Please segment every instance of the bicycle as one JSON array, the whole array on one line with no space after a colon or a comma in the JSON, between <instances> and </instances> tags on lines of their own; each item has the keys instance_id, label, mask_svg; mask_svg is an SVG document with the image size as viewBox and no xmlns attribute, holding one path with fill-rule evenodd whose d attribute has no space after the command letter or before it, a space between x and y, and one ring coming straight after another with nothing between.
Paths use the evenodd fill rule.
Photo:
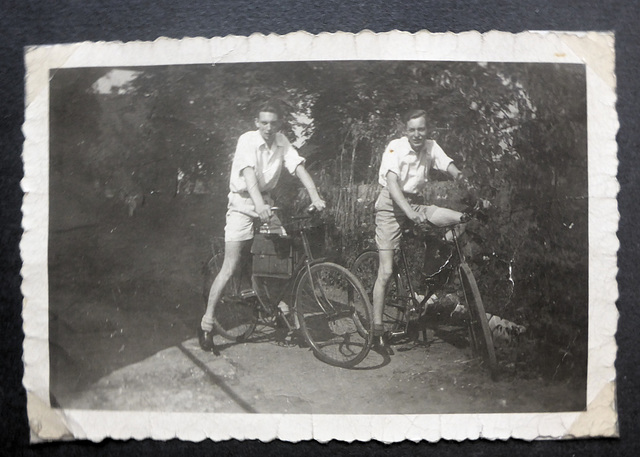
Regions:
<instances>
[{"instance_id":1,"label":"bicycle","mask_svg":"<svg viewBox=\"0 0 640 457\"><path fill-rule=\"evenodd\" d=\"M290 217L294 225L299 224L298 228L291 229L301 242L302 249L293 250L291 240L296 237L273 235L266 235L274 244L273 248L261 241L260 233L256 234L252 247L253 271L249 274L247 261L232 277L214 311L215 322L214 329L221 336L233 342L246 342L254 331L258 322L274 327L283 327L289 334L301 332L317 358L330 365L347 368L354 367L367 356L373 341L372 330L373 326L372 309L368 296L359 281L347 268L322 258L314 259L307 234L312 227L309 223L313 215ZM210 287L222 264L224 253L214 242L212 258L205 265L205 282L204 286L205 306ZM297 252L295 263L291 251ZM292 303L292 309L283 303Z\"/></svg>"},{"instance_id":2,"label":"bicycle","mask_svg":"<svg viewBox=\"0 0 640 457\"><path fill-rule=\"evenodd\" d=\"M394 259L393 273L386 292L383 319L385 329L391 338L408 335L411 323L425 316L428 301L437 293L453 287L459 291L467 312L466 320L471 348L474 355L482 357L484 363L488 368L493 380L497 375L497 363L492 335L489 327L482 300L474 275L466 260L459 241L462 224L456 223L441 228L443 233L441 237L430 237L429 232L425 232L422 242L426 242L425 259L430 259L431 265L425 265L421 273L426 290L423 297L418 295L410 274L410 269L405 250L402 242L398 253L399 263ZM351 270L361 281L371 298L373 288L377 275L379 259L377 250L365 250L353 262Z\"/></svg>"}]
</instances>

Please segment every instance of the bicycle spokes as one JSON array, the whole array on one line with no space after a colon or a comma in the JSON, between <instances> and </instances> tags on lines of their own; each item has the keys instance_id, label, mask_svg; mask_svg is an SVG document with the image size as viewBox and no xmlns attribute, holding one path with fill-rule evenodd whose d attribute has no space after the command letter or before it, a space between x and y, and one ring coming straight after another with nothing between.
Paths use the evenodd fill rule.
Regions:
<instances>
[{"instance_id":1,"label":"bicycle spokes","mask_svg":"<svg viewBox=\"0 0 640 457\"><path fill-rule=\"evenodd\" d=\"M343 267L330 263L323 263L310 266L301 279L296 290L296 310L304 335L318 357L329 364L345 367L353 366L361 361L369 350L371 339L371 327L372 323L369 302L357 279Z\"/></svg>"}]
</instances>

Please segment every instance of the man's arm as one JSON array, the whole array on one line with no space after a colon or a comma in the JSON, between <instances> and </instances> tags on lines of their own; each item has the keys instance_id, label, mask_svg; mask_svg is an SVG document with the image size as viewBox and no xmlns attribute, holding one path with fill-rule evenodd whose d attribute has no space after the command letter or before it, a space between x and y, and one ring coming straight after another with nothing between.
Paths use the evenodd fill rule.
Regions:
<instances>
[{"instance_id":1,"label":"man's arm","mask_svg":"<svg viewBox=\"0 0 640 457\"><path fill-rule=\"evenodd\" d=\"M463 179L464 177L461 171L457 168L453 162L451 162L449 166L447 168L447 173L455 180Z\"/></svg>"},{"instance_id":2,"label":"man's arm","mask_svg":"<svg viewBox=\"0 0 640 457\"><path fill-rule=\"evenodd\" d=\"M453 162L448 166L447 171L447 173L457 182L461 182L465 186L466 186L468 189L470 185L469 182L462 172L455 166Z\"/></svg>"},{"instance_id":3,"label":"man's arm","mask_svg":"<svg viewBox=\"0 0 640 457\"><path fill-rule=\"evenodd\" d=\"M442 149L438 144L434 142L433 144L433 148L431 152L434 159L433 166L434 169L445 172L451 176L456 181L464 179L464 175L462 173L455 165L453 161Z\"/></svg>"},{"instance_id":4,"label":"man's arm","mask_svg":"<svg viewBox=\"0 0 640 457\"><path fill-rule=\"evenodd\" d=\"M326 205L324 201L320 198L313 180L309 173L307 171L303 164L299 164L295 169L295 173L298 178L306 189L309 195L311 200L311 204L317 209L321 211L325 208Z\"/></svg>"},{"instance_id":5,"label":"man's arm","mask_svg":"<svg viewBox=\"0 0 640 457\"><path fill-rule=\"evenodd\" d=\"M386 174L387 187L391 196L394 201L403 211L409 219L415 223L421 223L425 222L427 218L426 214L414 211L410 204L406 199L402 190L398 182L398 177L394 172L390 171Z\"/></svg>"},{"instance_id":6,"label":"man's arm","mask_svg":"<svg viewBox=\"0 0 640 457\"><path fill-rule=\"evenodd\" d=\"M270 206L265 204L262 194L259 189L258 183L254 168L250 167L246 167L240 171L245 180L247 186L247 190L254 204L256 212L262 222L268 222L272 214Z\"/></svg>"}]
</instances>

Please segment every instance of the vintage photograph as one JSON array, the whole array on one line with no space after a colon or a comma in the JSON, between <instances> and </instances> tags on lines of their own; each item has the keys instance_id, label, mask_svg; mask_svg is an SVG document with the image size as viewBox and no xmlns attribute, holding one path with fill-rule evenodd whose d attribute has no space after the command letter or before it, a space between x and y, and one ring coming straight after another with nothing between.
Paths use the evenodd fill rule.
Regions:
<instances>
[{"instance_id":1,"label":"vintage photograph","mask_svg":"<svg viewBox=\"0 0 640 457\"><path fill-rule=\"evenodd\" d=\"M144 65L68 66L48 70L48 227L46 235L48 403L57 411L309 415L420 415L542 413L579 413L587 410L590 354L590 274L590 225L589 156L588 64L570 62L379 59L301 60Z\"/></svg>"},{"instance_id":2,"label":"vintage photograph","mask_svg":"<svg viewBox=\"0 0 640 457\"><path fill-rule=\"evenodd\" d=\"M52 403L74 408L283 413L423 413L571 411L586 407L588 290L586 86L584 65L459 62L365 62L347 61L65 69L52 71L50 89L49 323ZM228 282L244 263L253 279L235 290ZM297 220L310 205L319 214ZM315 260L324 259L347 269L332 269ZM458 232L456 239L445 239L447 228ZM333 306L348 306L345 316ZM362 286L346 274L351 269Z\"/></svg>"}]
</instances>

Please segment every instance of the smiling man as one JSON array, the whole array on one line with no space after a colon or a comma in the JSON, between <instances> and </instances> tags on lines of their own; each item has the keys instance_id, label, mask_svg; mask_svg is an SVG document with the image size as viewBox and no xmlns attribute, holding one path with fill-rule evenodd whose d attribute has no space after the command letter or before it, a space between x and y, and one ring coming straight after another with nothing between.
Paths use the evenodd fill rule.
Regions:
<instances>
[{"instance_id":1,"label":"smiling man","mask_svg":"<svg viewBox=\"0 0 640 457\"><path fill-rule=\"evenodd\" d=\"M304 160L283 134L279 132L282 121L281 113L276 104L264 104L257 111L255 121L257 130L247 132L239 137L231 169L228 210L226 214L225 237L225 252L223 264L211 287L206 311L198 328L199 344L204 351L214 351L213 334L215 308L227 283L239 265L243 249L254 237L254 221L259 218L263 222L268 222L272 216L271 206L273 202L269 193L276 187L283 168L293 175L297 176L306 189L311 199L311 205L320 210L325 209L325 202L320 198L312 178L304 167Z\"/></svg>"},{"instance_id":2,"label":"smiling man","mask_svg":"<svg viewBox=\"0 0 640 457\"><path fill-rule=\"evenodd\" d=\"M374 348L383 353L392 354L384 330L382 321L385 291L392 274L394 251L398 249L402 234L402 223L408 219L415 223L428 222L437 226L448 225L460 221L463 213L431 205L419 204L420 193L427 187L429 170L434 169L446 172L456 180L464 179L462 173L434 140L428 139L428 128L427 115L424 110L413 110L405 117L405 136L391 141L383 153L379 175L379 182L383 187L375 204L376 243L379 251L379 269L373 292L374 330Z\"/></svg>"}]
</instances>

